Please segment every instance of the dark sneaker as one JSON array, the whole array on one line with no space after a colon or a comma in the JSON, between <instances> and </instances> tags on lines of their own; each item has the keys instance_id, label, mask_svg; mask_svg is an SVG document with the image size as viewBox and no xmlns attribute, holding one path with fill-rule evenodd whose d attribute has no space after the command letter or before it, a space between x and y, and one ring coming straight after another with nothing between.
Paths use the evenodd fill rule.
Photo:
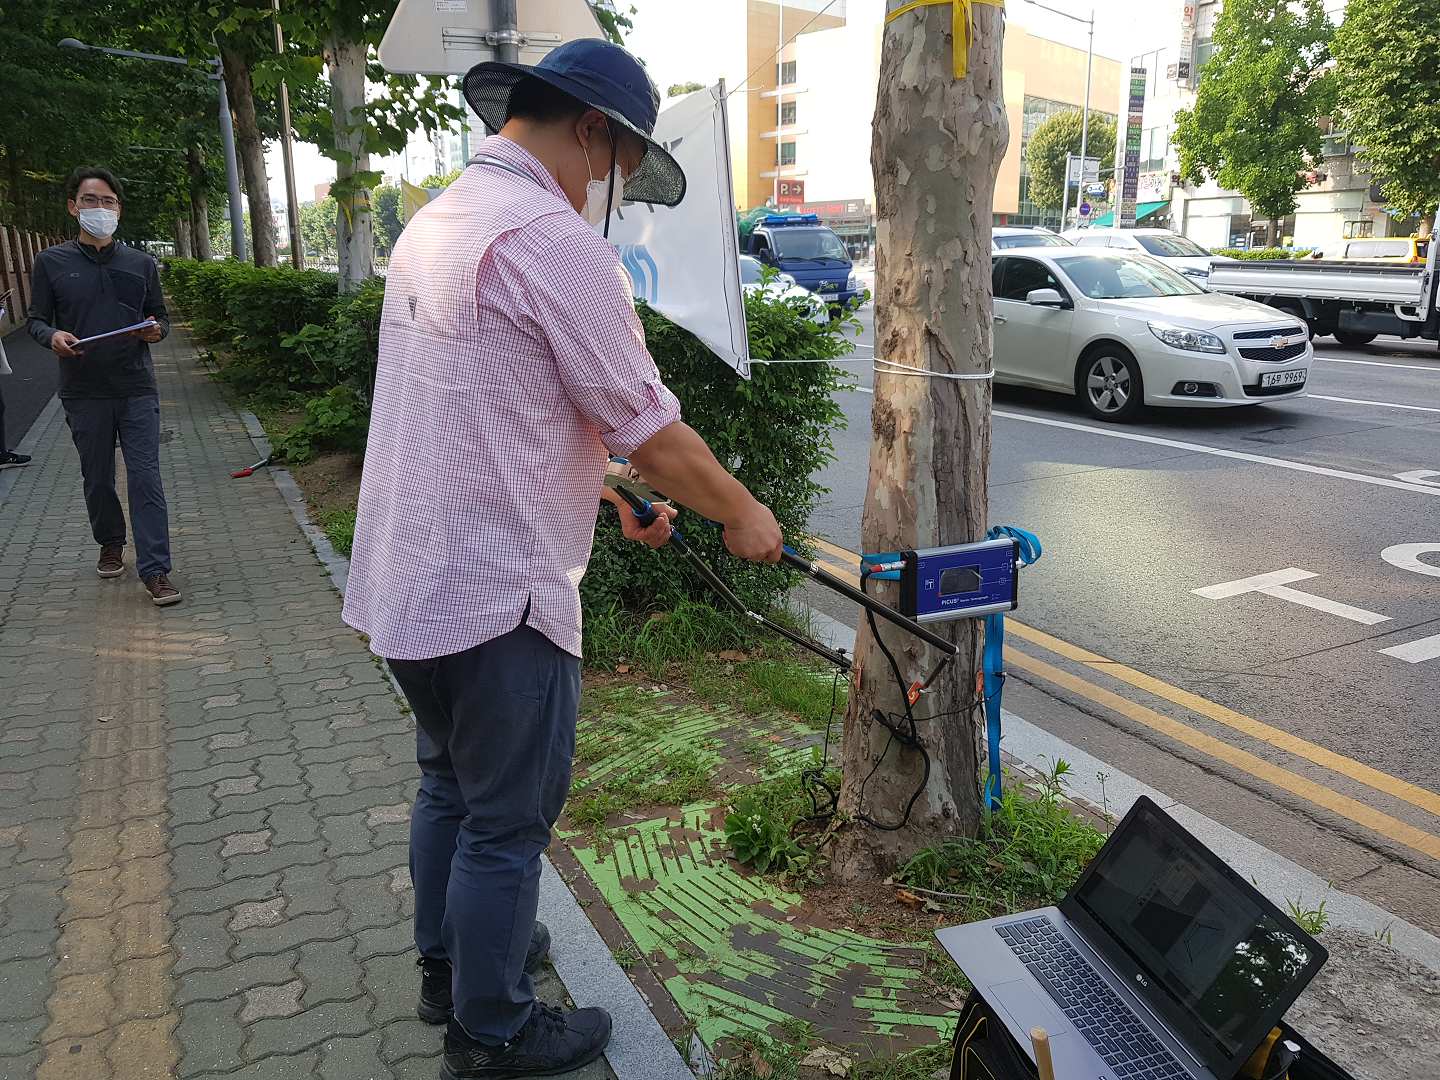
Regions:
<instances>
[{"instance_id":1,"label":"dark sneaker","mask_svg":"<svg viewBox=\"0 0 1440 1080\"><path fill-rule=\"evenodd\" d=\"M452 1019L445 1036L440 1080L512 1080L516 1078L548 1076L572 1071L594 1061L603 1053L611 1038L611 1018L604 1009L584 1008L568 1013L536 1001L527 1022L511 1040L498 1046L473 1041Z\"/></svg>"},{"instance_id":2,"label":"dark sneaker","mask_svg":"<svg viewBox=\"0 0 1440 1080\"><path fill-rule=\"evenodd\" d=\"M22 466L30 463L32 459L31 456L16 453L12 451L0 451L0 468L4 468Z\"/></svg>"},{"instance_id":3,"label":"dark sneaker","mask_svg":"<svg viewBox=\"0 0 1440 1080\"><path fill-rule=\"evenodd\" d=\"M124 546L102 546L99 560L97 566L97 573L103 578L111 578L119 576L124 572L123 554Z\"/></svg>"},{"instance_id":4,"label":"dark sneaker","mask_svg":"<svg viewBox=\"0 0 1440 1080\"><path fill-rule=\"evenodd\" d=\"M150 595L154 604L160 606L176 603L181 599L180 591L170 583L166 574L158 573L146 578L144 584Z\"/></svg>"},{"instance_id":5,"label":"dark sneaker","mask_svg":"<svg viewBox=\"0 0 1440 1080\"><path fill-rule=\"evenodd\" d=\"M451 969L448 961L421 956L416 963L422 970L421 992L417 1010L419 1017L427 1023L438 1024L447 1022L452 1014ZM551 939L545 924L535 921L524 967L525 972L533 976L538 974L550 949Z\"/></svg>"}]
</instances>

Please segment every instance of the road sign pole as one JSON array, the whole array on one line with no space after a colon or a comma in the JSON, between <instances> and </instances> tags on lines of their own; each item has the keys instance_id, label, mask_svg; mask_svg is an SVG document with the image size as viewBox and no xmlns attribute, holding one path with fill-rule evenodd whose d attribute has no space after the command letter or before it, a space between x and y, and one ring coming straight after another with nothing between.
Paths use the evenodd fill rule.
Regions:
<instances>
[{"instance_id":1,"label":"road sign pole","mask_svg":"<svg viewBox=\"0 0 1440 1080\"><path fill-rule=\"evenodd\" d=\"M517 0L492 0L493 19L496 29L496 51L498 60L503 63L518 64L521 40L518 27Z\"/></svg>"},{"instance_id":2,"label":"road sign pole","mask_svg":"<svg viewBox=\"0 0 1440 1080\"><path fill-rule=\"evenodd\" d=\"M1071 169L1072 153L1067 152L1066 158L1062 202L1062 209L1060 223L1060 229L1063 234L1065 227L1069 204L1068 200Z\"/></svg>"},{"instance_id":3,"label":"road sign pole","mask_svg":"<svg viewBox=\"0 0 1440 1080\"><path fill-rule=\"evenodd\" d=\"M222 71L217 58L210 62L215 65L218 73L219 115L227 177L227 192L231 223L231 255L242 261L246 259L246 249L239 177L232 117L229 105L227 89Z\"/></svg>"}]
</instances>

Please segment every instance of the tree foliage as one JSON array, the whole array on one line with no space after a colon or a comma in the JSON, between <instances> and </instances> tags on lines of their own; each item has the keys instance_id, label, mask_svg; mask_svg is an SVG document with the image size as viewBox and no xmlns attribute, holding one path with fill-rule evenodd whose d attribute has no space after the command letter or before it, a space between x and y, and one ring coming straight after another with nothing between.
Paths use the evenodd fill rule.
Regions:
<instances>
[{"instance_id":1,"label":"tree foliage","mask_svg":"<svg viewBox=\"0 0 1440 1080\"><path fill-rule=\"evenodd\" d=\"M1176 112L1174 142L1179 148L1182 175L1193 183L1214 177L1223 187L1242 192L1258 215L1276 221L1296 209L1296 193L1308 185L1302 174L1321 158L1320 118L1331 113L1335 99L1335 77L1326 70L1334 29L1319 0L1228 0L1215 25L1213 56L1202 70L1194 109Z\"/></svg>"},{"instance_id":2,"label":"tree foliage","mask_svg":"<svg viewBox=\"0 0 1440 1080\"><path fill-rule=\"evenodd\" d=\"M637 9L632 5L628 7L628 12L623 11L616 5L615 0L592 0L590 6L606 37L615 44L624 45L624 37L633 27L633 21L629 16L637 13Z\"/></svg>"},{"instance_id":3,"label":"tree foliage","mask_svg":"<svg viewBox=\"0 0 1440 1080\"><path fill-rule=\"evenodd\" d=\"M1032 135L1026 147L1026 158L1030 174L1029 195L1032 202L1047 210L1057 211L1061 210L1064 194L1064 175L1067 154L1080 155L1082 136L1082 113L1077 109L1056 114L1039 126ZM1100 169L1113 169L1117 136L1115 123L1100 116L1092 111L1090 115L1086 155L1100 158Z\"/></svg>"},{"instance_id":4,"label":"tree foliage","mask_svg":"<svg viewBox=\"0 0 1440 1080\"><path fill-rule=\"evenodd\" d=\"M405 225L400 216L401 204L401 191L396 185L386 184L372 190L372 202L374 213L374 235L376 247L387 254L393 249Z\"/></svg>"},{"instance_id":5,"label":"tree foliage","mask_svg":"<svg viewBox=\"0 0 1440 1080\"><path fill-rule=\"evenodd\" d=\"M1432 0L1352 0L1332 45L1339 87L1338 121L1359 148L1356 155L1375 181L1384 183L1383 192L1391 212L1433 218L1440 198L1440 25L1436 25L1440 7Z\"/></svg>"},{"instance_id":6,"label":"tree foliage","mask_svg":"<svg viewBox=\"0 0 1440 1080\"><path fill-rule=\"evenodd\" d=\"M682 96L705 88L703 83L693 81L689 81L684 83L678 83L670 85L667 90L667 97L673 98Z\"/></svg>"}]
</instances>

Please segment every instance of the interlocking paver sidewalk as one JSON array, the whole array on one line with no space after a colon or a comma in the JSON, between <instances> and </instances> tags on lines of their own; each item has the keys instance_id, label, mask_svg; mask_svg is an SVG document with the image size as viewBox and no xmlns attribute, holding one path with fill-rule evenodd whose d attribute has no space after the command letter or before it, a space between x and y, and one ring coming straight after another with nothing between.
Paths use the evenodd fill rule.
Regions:
<instances>
[{"instance_id":1,"label":"interlocking paver sidewalk","mask_svg":"<svg viewBox=\"0 0 1440 1080\"><path fill-rule=\"evenodd\" d=\"M418 1022L407 851L409 813L417 782L412 724L364 642L339 618L339 599L267 474L232 481L228 474L253 459L244 426L179 327L154 351L162 402L162 472L170 507L178 606L155 608L133 573L106 581L96 575L76 456L63 421L52 422L0 511L0 1032L0 1078L130 1078L240 1074L246 1077L434 1078L441 1030ZM553 1001L565 992L551 974L541 992ZM577 1076L604 1076L600 1063Z\"/></svg>"}]
</instances>

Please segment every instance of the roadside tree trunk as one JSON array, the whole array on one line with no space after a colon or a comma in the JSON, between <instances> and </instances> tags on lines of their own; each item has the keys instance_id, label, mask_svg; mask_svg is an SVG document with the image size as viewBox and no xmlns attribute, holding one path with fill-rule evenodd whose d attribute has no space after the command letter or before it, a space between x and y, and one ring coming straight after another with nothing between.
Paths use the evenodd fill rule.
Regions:
<instances>
[{"instance_id":1,"label":"roadside tree trunk","mask_svg":"<svg viewBox=\"0 0 1440 1080\"><path fill-rule=\"evenodd\" d=\"M276 267L278 262L274 217L271 207L263 143L256 116L250 67L242 53L222 47L221 52L227 89L234 118L236 148L244 178L250 216L253 259L256 266Z\"/></svg>"},{"instance_id":2,"label":"roadside tree trunk","mask_svg":"<svg viewBox=\"0 0 1440 1080\"><path fill-rule=\"evenodd\" d=\"M212 243L209 226L208 189L203 148L196 146L187 150L187 163L191 179L190 207L191 211L191 235L194 257L207 263L213 259Z\"/></svg>"},{"instance_id":3,"label":"roadside tree trunk","mask_svg":"<svg viewBox=\"0 0 1440 1080\"><path fill-rule=\"evenodd\" d=\"M373 219L369 189L350 188L346 181L371 169L366 146L366 125L364 119L366 46L330 36L324 40L323 54L329 70L334 139L337 152L336 215L337 254L341 293L356 291L362 282L373 275Z\"/></svg>"},{"instance_id":4,"label":"roadside tree trunk","mask_svg":"<svg viewBox=\"0 0 1440 1080\"><path fill-rule=\"evenodd\" d=\"M174 221L174 239L177 258L187 259L192 258L191 237L191 223L187 218L177 217Z\"/></svg>"},{"instance_id":5,"label":"roadside tree trunk","mask_svg":"<svg viewBox=\"0 0 1440 1080\"><path fill-rule=\"evenodd\" d=\"M954 77L950 5L929 5L901 16L885 28L871 152L877 203L875 334L878 358L935 372L982 375L992 369L991 223L994 182L1009 136L1002 91L1003 12L996 7L977 3L966 77ZM987 529L991 382L877 373L874 385L871 463L862 523L863 551L877 553L980 540ZM832 864L842 882L885 876L924 846L977 831L982 818L980 752L983 717L975 687L983 649L983 629L977 619L933 626L960 646L959 656L914 707L918 733L930 758L930 773L904 827L890 832L855 819L836 836ZM874 719L874 710L904 717L904 696L863 620L856 645L860 668L850 694L845 721L840 810L891 826L899 824L925 772L920 750L891 744L891 732ZM878 630L897 660L907 684L924 679L939 658L933 649L880 621ZM898 606L897 583L880 581L870 586L886 603Z\"/></svg>"},{"instance_id":6,"label":"roadside tree trunk","mask_svg":"<svg viewBox=\"0 0 1440 1080\"><path fill-rule=\"evenodd\" d=\"M1275 248L1278 243L1281 222L1277 219L1273 218L1269 220L1267 228L1267 247L1271 248Z\"/></svg>"}]
</instances>

